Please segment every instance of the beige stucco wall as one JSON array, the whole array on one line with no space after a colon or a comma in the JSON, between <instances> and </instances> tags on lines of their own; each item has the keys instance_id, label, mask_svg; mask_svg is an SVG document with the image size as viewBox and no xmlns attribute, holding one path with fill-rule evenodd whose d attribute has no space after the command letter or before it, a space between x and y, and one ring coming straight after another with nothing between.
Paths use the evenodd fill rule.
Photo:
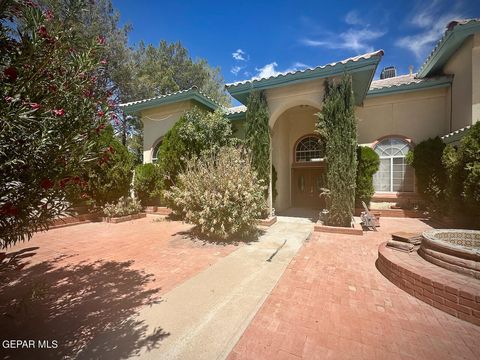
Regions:
<instances>
[{"instance_id":1,"label":"beige stucco wall","mask_svg":"<svg viewBox=\"0 0 480 360\"><path fill-rule=\"evenodd\" d=\"M192 101L185 101L183 102L167 105L157 108L148 109L139 114L144 126L143 155L143 163L152 163L152 155L153 147L157 144L158 140L162 137L172 128L175 123L182 115L185 111L193 106Z\"/></svg>"},{"instance_id":2,"label":"beige stucco wall","mask_svg":"<svg viewBox=\"0 0 480 360\"><path fill-rule=\"evenodd\" d=\"M286 111L278 117L272 131L272 161L277 171L278 177L276 186L278 193L277 199L274 204L275 211L282 211L291 206L291 169L293 162L294 146L298 139L307 134L313 133L315 129L315 115L320 109L309 106L297 106Z\"/></svg>"},{"instance_id":3,"label":"beige stucco wall","mask_svg":"<svg viewBox=\"0 0 480 360\"><path fill-rule=\"evenodd\" d=\"M370 144L384 136L391 135L401 135L411 139L417 143L430 137L441 136L448 132L448 120L449 120L447 91L446 87L423 91L418 91L385 96L367 97L364 103L363 107L356 107L356 116L358 120L358 142L361 144Z\"/></svg>"},{"instance_id":4,"label":"beige stucco wall","mask_svg":"<svg viewBox=\"0 0 480 360\"><path fill-rule=\"evenodd\" d=\"M472 120L472 52L473 38L471 37L465 41L463 45L456 51L444 67L443 71L446 74L454 75L451 91L452 109L452 122L451 129L448 129L447 133L461 128L471 124Z\"/></svg>"},{"instance_id":5,"label":"beige stucco wall","mask_svg":"<svg viewBox=\"0 0 480 360\"><path fill-rule=\"evenodd\" d=\"M480 120L480 32L474 35L472 51L472 125Z\"/></svg>"},{"instance_id":6,"label":"beige stucco wall","mask_svg":"<svg viewBox=\"0 0 480 360\"><path fill-rule=\"evenodd\" d=\"M324 94L324 83L325 79L318 79L299 84L295 84L283 87L274 88L266 90L266 96L270 114L269 124L272 129L279 117L287 110L300 105L308 105L319 109L322 105Z\"/></svg>"}]
</instances>

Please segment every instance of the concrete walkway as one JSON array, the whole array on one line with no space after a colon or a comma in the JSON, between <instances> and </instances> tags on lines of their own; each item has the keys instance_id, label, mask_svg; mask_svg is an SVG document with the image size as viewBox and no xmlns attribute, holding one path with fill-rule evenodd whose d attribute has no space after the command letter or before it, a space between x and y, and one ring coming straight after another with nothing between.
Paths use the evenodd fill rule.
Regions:
<instances>
[{"instance_id":1,"label":"concrete walkway","mask_svg":"<svg viewBox=\"0 0 480 360\"><path fill-rule=\"evenodd\" d=\"M313 230L313 224L281 220L266 231L259 241L242 247L219 261L214 265L165 294L162 302L142 309L135 320L148 325L146 336L157 337L159 332L168 333L153 348L145 346L133 357L144 359L220 359L226 358L264 301L276 284L286 267ZM266 261L271 257L271 261Z\"/></svg>"}]
</instances>

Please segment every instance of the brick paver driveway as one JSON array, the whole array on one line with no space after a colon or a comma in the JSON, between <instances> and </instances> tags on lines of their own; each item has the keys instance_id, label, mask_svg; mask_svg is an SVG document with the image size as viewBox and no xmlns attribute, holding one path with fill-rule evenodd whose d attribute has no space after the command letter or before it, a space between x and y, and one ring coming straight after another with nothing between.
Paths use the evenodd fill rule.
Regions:
<instances>
[{"instance_id":1,"label":"brick paver driveway","mask_svg":"<svg viewBox=\"0 0 480 360\"><path fill-rule=\"evenodd\" d=\"M187 238L184 233L191 227L179 222L153 221L151 217L118 224L92 223L56 229L36 234L31 241L19 244L8 250L9 254L19 252L16 268L0 273L0 339L29 339L58 340L58 349L29 352L12 351L13 358L60 358L64 356L72 356L94 337L99 356L114 349L119 356L128 355L137 348L157 342L165 335L159 328L155 338L146 338L144 325L130 319L142 305L161 301L161 296L184 281L205 269L237 248L234 244L228 246L209 244ZM106 330L116 334L116 343L102 342L101 333ZM0 348L0 359L5 355L5 349Z\"/></svg>"},{"instance_id":2,"label":"brick paver driveway","mask_svg":"<svg viewBox=\"0 0 480 360\"><path fill-rule=\"evenodd\" d=\"M341 235L317 234L302 248L286 270L279 282L239 341L230 355L230 359L382 359L480 359L480 328L451 316L420 301L398 288L381 275L375 267L378 244L388 239L390 233L397 231L422 231L428 227L417 219L391 219L383 218L380 233L369 232L362 237Z\"/></svg>"}]
</instances>

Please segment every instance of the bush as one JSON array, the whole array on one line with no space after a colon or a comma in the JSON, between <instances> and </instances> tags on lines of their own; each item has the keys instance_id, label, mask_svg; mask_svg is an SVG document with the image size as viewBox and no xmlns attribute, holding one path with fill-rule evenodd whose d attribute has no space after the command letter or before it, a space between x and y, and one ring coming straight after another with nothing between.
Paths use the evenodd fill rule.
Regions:
<instances>
[{"instance_id":1,"label":"bush","mask_svg":"<svg viewBox=\"0 0 480 360\"><path fill-rule=\"evenodd\" d=\"M357 208L362 208L362 201L366 203L368 207L371 199L375 192L373 184L373 175L378 171L380 162L379 156L372 148L364 146L359 146L357 149L357 170L356 179L355 202Z\"/></svg>"},{"instance_id":2,"label":"bush","mask_svg":"<svg viewBox=\"0 0 480 360\"><path fill-rule=\"evenodd\" d=\"M187 161L195 156L199 156L205 151L217 152L222 146L231 145L236 141L233 137L231 125L229 121L222 112L218 111L212 113L203 111L195 107L185 113L165 136L159 150L159 163L165 182L165 188L168 188L175 183L177 176L185 167Z\"/></svg>"},{"instance_id":3,"label":"bush","mask_svg":"<svg viewBox=\"0 0 480 360\"><path fill-rule=\"evenodd\" d=\"M321 137L325 140L326 146L325 152L328 163L326 179L326 188L325 195L328 212L326 225L350 227L352 219L355 199L356 173L356 151L357 145L356 122L354 111L354 100L350 75L344 75L339 83L325 82L325 94L324 103L321 111L318 115L317 130Z\"/></svg>"},{"instance_id":4,"label":"bush","mask_svg":"<svg viewBox=\"0 0 480 360\"><path fill-rule=\"evenodd\" d=\"M150 206L159 205L162 189L163 180L160 167L158 165L149 163L151 164L145 164L139 165L135 168L134 187L135 193L143 206Z\"/></svg>"},{"instance_id":5,"label":"bush","mask_svg":"<svg viewBox=\"0 0 480 360\"><path fill-rule=\"evenodd\" d=\"M134 161L134 157L128 150L113 134L113 129L109 124L103 132L98 143L98 151L103 154L96 162L92 162L89 167L86 176L88 180L87 187L84 191L84 195L87 195L96 206L102 206L107 203L117 202L121 197L129 196Z\"/></svg>"},{"instance_id":6,"label":"bush","mask_svg":"<svg viewBox=\"0 0 480 360\"><path fill-rule=\"evenodd\" d=\"M105 204L102 211L105 216L110 217L118 217L125 216L138 213L142 210L142 206L138 201L133 199L129 197L121 197L117 203L109 203Z\"/></svg>"},{"instance_id":7,"label":"bush","mask_svg":"<svg viewBox=\"0 0 480 360\"><path fill-rule=\"evenodd\" d=\"M416 182L418 191L426 202L427 206L433 211L441 209L444 204L447 181L447 175L444 167L442 163L442 156L445 146L444 142L438 137L423 141L407 154L407 161L415 170Z\"/></svg>"},{"instance_id":8,"label":"bush","mask_svg":"<svg viewBox=\"0 0 480 360\"><path fill-rule=\"evenodd\" d=\"M98 136L109 116L108 100L110 96L108 90L111 84L106 79L103 62L103 39L87 40L74 31L69 21L59 21L47 10L43 10L31 1L2 1L0 15L0 164L0 248L15 242L29 239L35 231L47 229L53 219L69 210L67 199L67 181L70 188L84 186L86 182L82 175L91 162L102 155L95 152Z\"/></svg>"},{"instance_id":9,"label":"bush","mask_svg":"<svg viewBox=\"0 0 480 360\"><path fill-rule=\"evenodd\" d=\"M462 140L458 149L450 145L446 146L443 153L442 161L447 173L448 181L447 194L449 202L454 205L456 209L470 215L480 215L480 122L476 122Z\"/></svg>"},{"instance_id":10,"label":"bush","mask_svg":"<svg viewBox=\"0 0 480 360\"><path fill-rule=\"evenodd\" d=\"M215 155L204 155L198 159L194 158L187 163L186 170L178 176L177 183L165 195L173 210L184 215L186 221L196 225L200 232L210 237L225 239L234 236L241 236L249 234L255 229L256 221L261 215L266 206L264 195L265 188L258 179L250 161L243 150L231 147L225 147Z\"/></svg>"}]
</instances>

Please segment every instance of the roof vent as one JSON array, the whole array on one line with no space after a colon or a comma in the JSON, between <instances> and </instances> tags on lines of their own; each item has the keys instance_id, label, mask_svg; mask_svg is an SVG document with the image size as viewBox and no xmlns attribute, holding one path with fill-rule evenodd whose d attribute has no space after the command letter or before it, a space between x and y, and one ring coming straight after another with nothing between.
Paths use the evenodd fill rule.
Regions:
<instances>
[{"instance_id":1,"label":"roof vent","mask_svg":"<svg viewBox=\"0 0 480 360\"><path fill-rule=\"evenodd\" d=\"M382 71L380 75L380 79L384 79L396 77L396 68L393 66L388 66L390 67L385 67Z\"/></svg>"}]
</instances>

